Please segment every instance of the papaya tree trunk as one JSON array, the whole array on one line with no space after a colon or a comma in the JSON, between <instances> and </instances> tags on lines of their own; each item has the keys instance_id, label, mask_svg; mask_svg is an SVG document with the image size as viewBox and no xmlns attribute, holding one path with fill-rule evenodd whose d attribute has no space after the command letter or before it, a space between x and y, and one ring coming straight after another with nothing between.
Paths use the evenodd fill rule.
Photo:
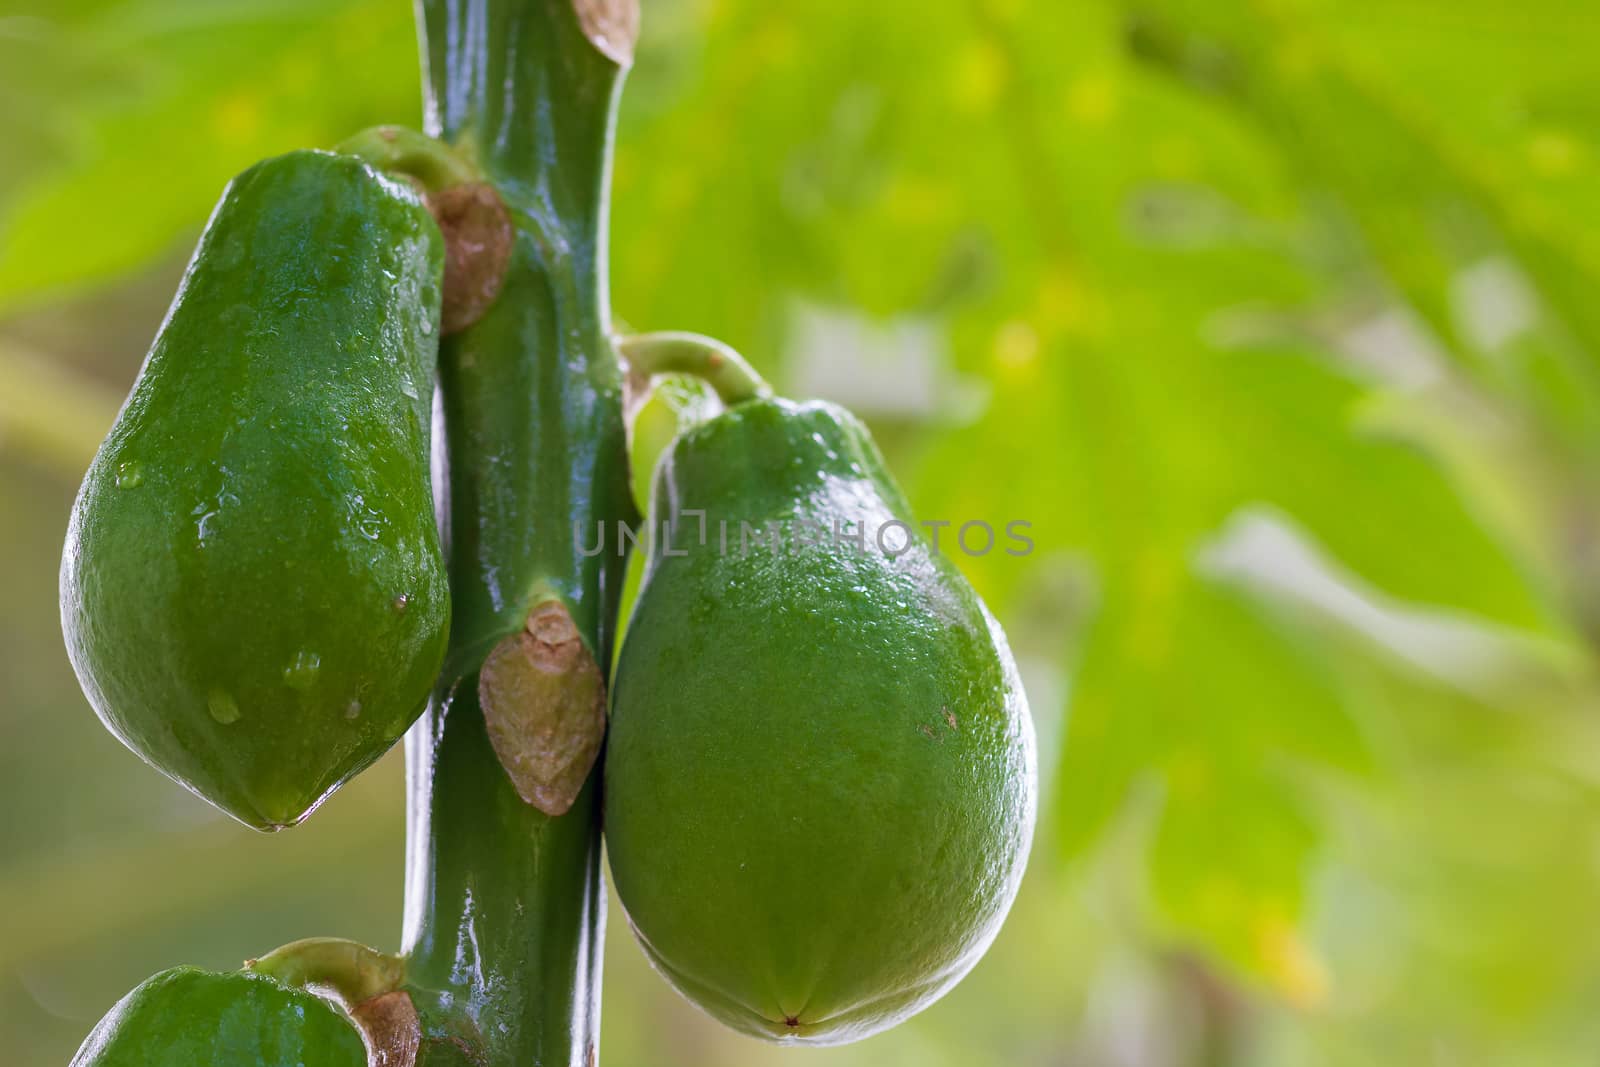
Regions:
<instances>
[{"instance_id":1,"label":"papaya tree trunk","mask_svg":"<svg viewBox=\"0 0 1600 1067\"><path fill-rule=\"evenodd\" d=\"M412 985L442 993L453 1013L469 1018L493 1065L591 1065L597 1056L604 912L597 771L564 814L551 817L523 799L491 745L479 696L479 672L490 649L523 629L535 605L562 606L602 671L609 668L625 560L613 551L584 556L576 538L635 518L628 484L620 366L610 340L606 271L606 219L614 108L631 46L630 11L625 5L574 0L421 0L418 8L428 132L458 147L497 187L516 228L510 266L497 300L476 323L441 343L434 486L449 560L454 612L449 655L431 706L407 737L408 833L404 946Z\"/></svg>"}]
</instances>

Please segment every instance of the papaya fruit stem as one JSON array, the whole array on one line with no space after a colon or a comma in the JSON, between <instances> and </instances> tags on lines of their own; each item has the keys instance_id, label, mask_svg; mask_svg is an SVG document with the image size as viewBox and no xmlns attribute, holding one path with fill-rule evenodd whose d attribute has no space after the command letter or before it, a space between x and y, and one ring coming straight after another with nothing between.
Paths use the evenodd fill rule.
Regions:
<instances>
[{"instance_id":1,"label":"papaya fruit stem","mask_svg":"<svg viewBox=\"0 0 1600 1067\"><path fill-rule=\"evenodd\" d=\"M637 519L629 487L622 368L611 340L606 261L611 144L634 0L422 0L418 8L424 78L425 131L473 160L505 208L512 239L499 293L476 319L441 337L435 494L443 507L452 600L451 647L432 702L406 738L408 813L404 950L410 991L436 997L482 1067L592 1067L597 1057L605 909L597 773L572 774L577 791L564 813L548 813L523 798L496 751L480 690L486 655L528 626L530 612L546 602L558 604L598 668L571 672L560 696L564 709L592 709L614 641L626 560L617 553L584 554L576 531Z\"/></svg>"},{"instance_id":2,"label":"papaya fruit stem","mask_svg":"<svg viewBox=\"0 0 1600 1067\"><path fill-rule=\"evenodd\" d=\"M625 336L617 340L618 350L634 373L650 378L666 374L687 374L703 380L714 390L725 406L772 396L773 390L736 350L722 342L700 334L676 331L664 331Z\"/></svg>"},{"instance_id":3,"label":"papaya fruit stem","mask_svg":"<svg viewBox=\"0 0 1600 1067\"><path fill-rule=\"evenodd\" d=\"M379 125L358 132L335 147L338 153L356 156L377 169L414 178L431 194L455 186L483 181L483 174L463 156L444 143L415 130L395 125Z\"/></svg>"},{"instance_id":4,"label":"papaya fruit stem","mask_svg":"<svg viewBox=\"0 0 1600 1067\"><path fill-rule=\"evenodd\" d=\"M245 964L247 970L271 977L288 986L299 988L318 986L331 989L349 1006L401 988L406 978L405 961L350 940L335 938L308 938L289 943Z\"/></svg>"}]
</instances>

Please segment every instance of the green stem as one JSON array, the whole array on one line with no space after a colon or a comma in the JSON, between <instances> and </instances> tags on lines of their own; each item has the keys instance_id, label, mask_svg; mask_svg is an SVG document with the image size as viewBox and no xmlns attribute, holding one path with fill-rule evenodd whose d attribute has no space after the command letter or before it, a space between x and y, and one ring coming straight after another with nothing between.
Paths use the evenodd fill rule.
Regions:
<instances>
[{"instance_id":1,"label":"green stem","mask_svg":"<svg viewBox=\"0 0 1600 1067\"><path fill-rule=\"evenodd\" d=\"M729 406L752 399L770 397L774 392L761 376L731 347L717 340L698 334L682 332L658 332L630 336L617 340L619 350L634 372L647 376L675 373L692 375L703 380L713 388L724 404Z\"/></svg>"},{"instance_id":2,"label":"green stem","mask_svg":"<svg viewBox=\"0 0 1600 1067\"><path fill-rule=\"evenodd\" d=\"M464 158L445 144L417 131L395 125L382 125L363 130L337 145L335 151L356 156L381 170L415 177L431 193L451 186L484 180L481 172Z\"/></svg>"},{"instance_id":3,"label":"green stem","mask_svg":"<svg viewBox=\"0 0 1600 1067\"><path fill-rule=\"evenodd\" d=\"M406 982L405 960L384 954L353 941L335 938L308 938L285 945L246 965L249 970L272 977L287 985L298 987L321 986L332 988L347 1005L354 1006L375 996L400 988Z\"/></svg>"},{"instance_id":4,"label":"green stem","mask_svg":"<svg viewBox=\"0 0 1600 1067\"><path fill-rule=\"evenodd\" d=\"M622 372L610 343L606 277L606 208L613 121L623 69L590 43L570 0L420 0L428 131L475 159L500 191L518 234L501 294L480 321L443 341L440 354L441 499L453 596L451 649L433 704L407 737L408 831L405 944L410 984L434 992L481 1036L485 1062L493 1067L588 1067L597 1055L604 908L596 773L566 815L548 817L521 800L488 741L478 697L478 673L489 648L523 626L536 597L559 596L599 663L609 663L626 560L613 553L583 555L577 537L592 538L596 524L633 520L622 410Z\"/></svg>"}]
</instances>

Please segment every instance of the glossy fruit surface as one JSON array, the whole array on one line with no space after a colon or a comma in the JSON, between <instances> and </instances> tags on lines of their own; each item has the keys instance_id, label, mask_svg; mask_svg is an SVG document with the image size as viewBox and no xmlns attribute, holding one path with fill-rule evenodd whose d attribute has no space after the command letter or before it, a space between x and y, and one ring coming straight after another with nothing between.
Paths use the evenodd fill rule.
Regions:
<instances>
[{"instance_id":1,"label":"glossy fruit surface","mask_svg":"<svg viewBox=\"0 0 1600 1067\"><path fill-rule=\"evenodd\" d=\"M71 1067L366 1067L365 1046L355 1026L330 1003L313 994L283 986L268 978L243 972L216 973L189 967L178 967L153 975L121 999L96 1025L71 1062Z\"/></svg>"},{"instance_id":2,"label":"glossy fruit surface","mask_svg":"<svg viewBox=\"0 0 1600 1067\"><path fill-rule=\"evenodd\" d=\"M891 1025L936 999L973 965L996 933L1020 881L1037 806L1032 725L1003 632L952 563L914 536L915 523L861 423L833 405L753 399L681 434L656 474L653 519L671 538L656 545L618 663L605 768L605 834L619 897L650 959L683 994L735 1029L773 1040L829 1044L856 1039ZM770 522L786 534L780 546L750 534ZM866 534L864 550L833 532Z\"/></svg>"},{"instance_id":3,"label":"glossy fruit surface","mask_svg":"<svg viewBox=\"0 0 1600 1067\"><path fill-rule=\"evenodd\" d=\"M449 600L429 481L429 444L443 254L440 234L418 193L350 156L297 151L259 164L237 177L223 193L134 388L88 472L73 511L61 572L61 607L67 646L84 691L105 725L145 760L250 826L271 829L298 822L331 790L385 752L421 711L441 662L448 630Z\"/></svg>"}]
</instances>

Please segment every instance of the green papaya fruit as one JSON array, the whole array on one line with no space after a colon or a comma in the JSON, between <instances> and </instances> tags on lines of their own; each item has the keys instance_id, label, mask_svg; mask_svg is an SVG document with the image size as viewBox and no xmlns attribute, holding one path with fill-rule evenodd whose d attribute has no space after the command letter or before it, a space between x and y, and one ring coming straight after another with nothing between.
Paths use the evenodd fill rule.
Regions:
<instances>
[{"instance_id":1,"label":"green papaya fruit","mask_svg":"<svg viewBox=\"0 0 1600 1067\"><path fill-rule=\"evenodd\" d=\"M443 262L442 238L419 193L350 156L303 150L262 162L241 174L224 191L129 398L90 467L72 512L61 571L61 607L66 644L84 692L108 728L143 759L250 826L271 830L296 823L333 789L385 752L421 711L442 661L449 621L449 597L430 487L430 428Z\"/></svg>"},{"instance_id":2,"label":"green papaya fruit","mask_svg":"<svg viewBox=\"0 0 1600 1067\"><path fill-rule=\"evenodd\" d=\"M996 933L1020 881L1036 813L1036 774L1032 725L1012 658L999 625L951 562L914 536L910 511L864 427L850 413L830 404L754 398L681 433L657 469L652 504L655 545L617 665L604 773L604 827L617 893L648 958L686 997L738 1031L785 1043L838 1044L882 1030L934 1001L972 967ZM773 522L785 537L752 535Z\"/></svg>"},{"instance_id":3,"label":"green papaya fruit","mask_svg":"<svg viewBox=\"0 0 1600 1067\"><path fill-rule=\"evenodd\" d=\"M212 972L185 966L157 973L127 994L101 1019L82 1044L69 1067L365 1067L369 1058L356 1026L331 1003L315 995L248 972Z\"/></svg>"}]
</instances>

